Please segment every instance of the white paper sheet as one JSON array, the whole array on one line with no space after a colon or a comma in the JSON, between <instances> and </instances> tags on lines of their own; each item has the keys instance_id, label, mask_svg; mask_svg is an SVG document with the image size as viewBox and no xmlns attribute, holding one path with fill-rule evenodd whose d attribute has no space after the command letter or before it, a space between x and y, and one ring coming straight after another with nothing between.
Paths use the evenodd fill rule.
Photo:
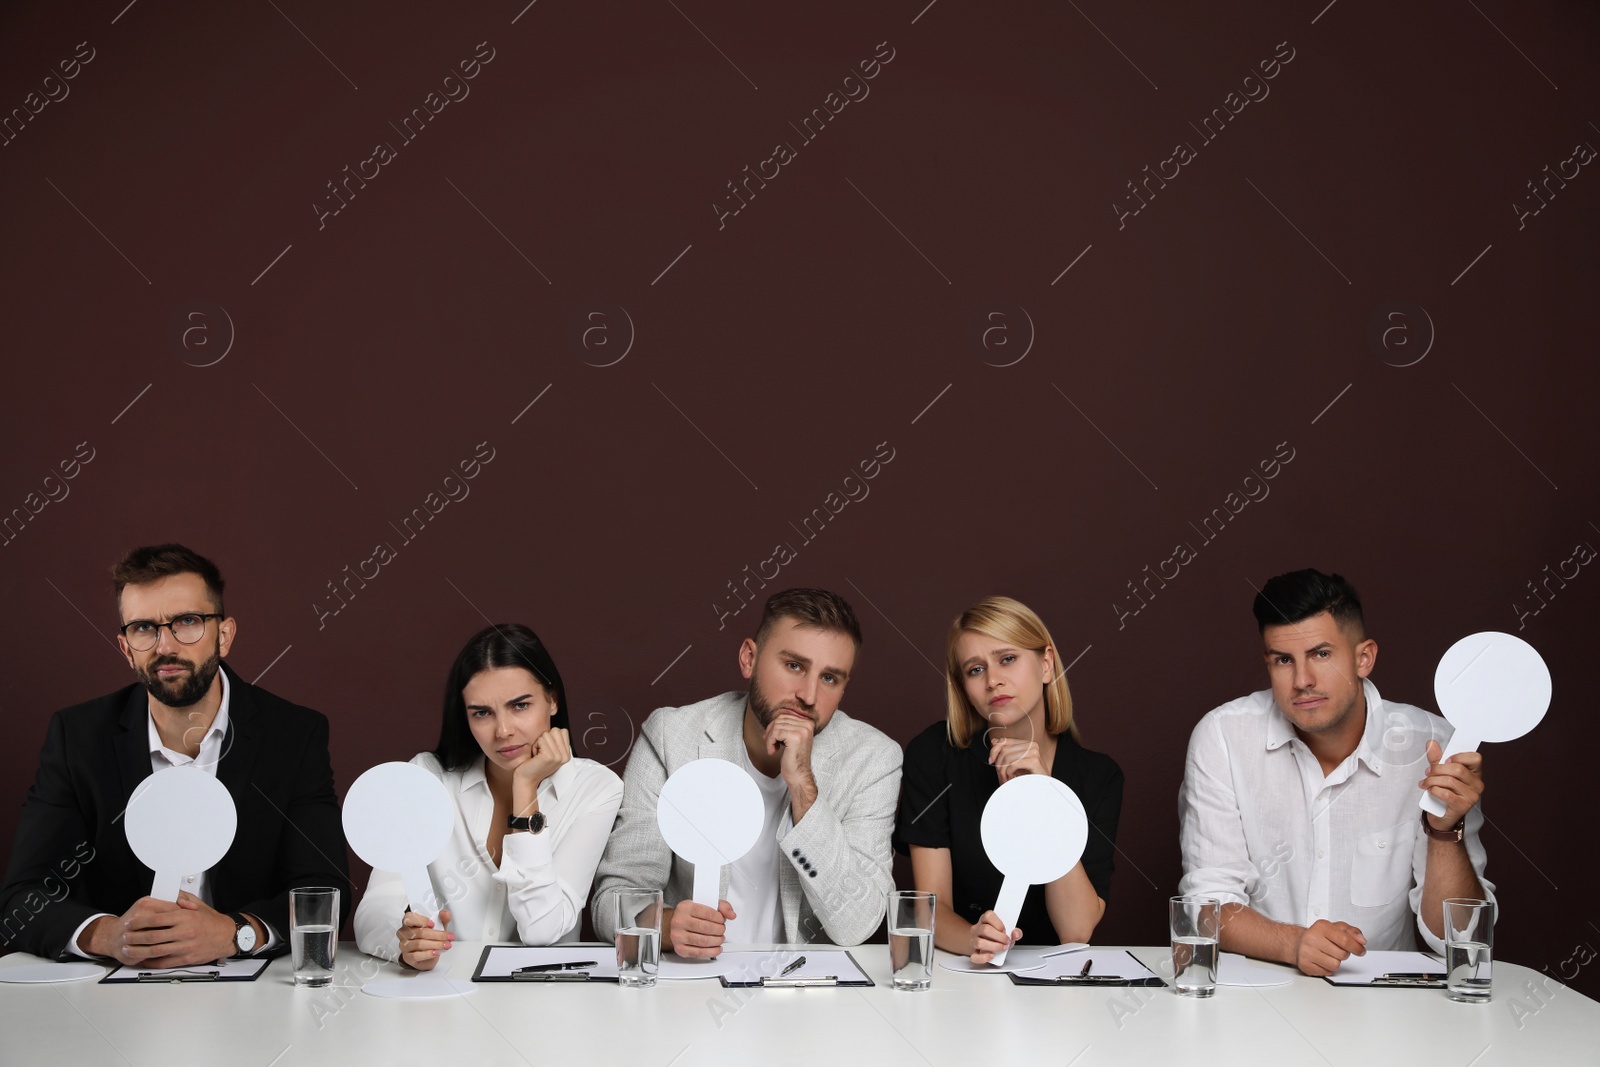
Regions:
<instances>
[{"instance_id":1,"label":"white paper sheet","mask_svg":"<svg viewBox=\"0 0 1600 1067\"><path fill-rule=\"evenodd\" d=\"M983 973L1000 974L1031 971L1045 965L1047 958L1082 951L1091 947L1087 944L1076 943L1059 946L1018 946L1011 948L1002 964L998 966L992 963L973 964L969 957L941 952L940 966L944 969L960 973Z\"/></svg>"},{"instance_id":2,"label":"white paper sheet","mask_svg":"<svg viewBox=\"0 0 1600 1067\"><path fill-rule=\"evenodd\" d=\"M1339 985L1367 985L1385 973L1436 973L1441 980L1446 976L1446 968L1442 962L1421 952L1406 951L1372 950L1361 956L1352 956L1342 962L1338 970L1328 980Z\"/></svg>"},{"instance_id":3,"label":"white paper sheet","mask_svg":"<svg viewBox=\"0 0 1600 1067\"><path fill-rule=\"evenodd\" d=\"M711 959L682 957L674 953L663 954L658 975L660 980L689 980L719 977L738 965L737 960L741 953L724 951L717 957ZM781 949L768 953L787 962L792 956L783 958Z\"/></svg>"},{"instance_id":4,"label":"white paper sheet","mask_svg":"<svg viewBox=\"0 0 1600 1067\"><path fill-rule=\"evenodd\" d=\"M1263 987L1290 985L1297 971L1290 967L1251 959L1235 953L1222 952L1219 956L1217 984L1222 986Z\"/></svg>"},{"instance_id":5,"label":"white paper sheet","mask_svg":"<svg viewBox=\"0 0 1600 1067\"><path fill-rule=\"evenodd\" d=\"M752 971L759 974L775 975L799 956L815 957L818 952L802 947L791 947L725 950L713 959L687 958L670 952L663 955L658 977L663 980L688 980L714 978Z\"/></svg>"},{"instance_id":6,"label":"white paper sheet","mask_svg":"<svg viewBox=\"0 0 1600 1067\"><path fill-rule=\"evenodd\" d=\"M105 967L91 962L85 962L33 963L0 968L0 983L26 984L67 982L91 978L102 978L107 972Z\"/></svg>"},{"instance_id":7,"label":"white paper sheet","mask_svg":"<svg viewBox=\"0 0 1600 1067\"><path fill-rule=\"evenodd\" d=\"M471 995L478 991L471 981L426 973L411 977L375 980L365 983L361 989L363 994L383 999L420 1000Z\"/></svg>"}]
</instances>

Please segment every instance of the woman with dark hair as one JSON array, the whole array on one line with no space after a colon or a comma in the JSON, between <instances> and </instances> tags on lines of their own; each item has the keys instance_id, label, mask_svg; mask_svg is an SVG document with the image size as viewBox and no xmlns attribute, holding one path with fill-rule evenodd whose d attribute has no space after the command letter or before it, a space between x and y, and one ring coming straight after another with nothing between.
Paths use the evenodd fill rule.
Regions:
<instances>
[{"instance_id":1,"label":"woman with dark hair","mask_svg":"<svg viewBox=\"0 0 1600 1067\"><path fill-rule=\"evenodd\" d=\"M457 810L451 841L427 870L441 910L438 925L409 909L400 876L375 870L353 920L358 946L368 954L400 960L409 967L428 971L455 939L546 945L577 939L582 909L622 798L621 778L602 764L571 756L565 687L549 653L532 629L516 623L489 627L474 635L457 657L445 687L443 720L438 747L410 760L441 779Z\"/></svg>"},{"instance_id":2,"label":"woman with dark hair","mask_svg":"<svg viewBox=\"0 0 1600 1067\"><path fill-rule=\"evenodd\" d=\"M950 626L946 654L946 718L911 740L904 757L897 846L910 852L915 889L937 893L936 945L983 965L1012 943L1046 944L1088 942L1106 907L1124 778L1113 758L1081 747L1070 692L1052 639L1041 618L1027 606L1009 597L988 597L964 611ZM1029 887L1015 930L1007 930L993 910L1003 879L981 846L980 823L986 802L1002 784L1021 774L1051 775L1071 788L1084 805L1090 828L1082 860L1055 882Z\"/></svg>"}]
</instances>

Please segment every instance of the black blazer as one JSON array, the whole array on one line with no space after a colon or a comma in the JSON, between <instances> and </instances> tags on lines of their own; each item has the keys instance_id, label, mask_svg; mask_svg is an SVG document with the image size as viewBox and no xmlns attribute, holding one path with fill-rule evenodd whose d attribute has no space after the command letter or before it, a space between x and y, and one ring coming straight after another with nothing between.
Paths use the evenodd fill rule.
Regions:
<instances>
[{"instance_id":1,"label":"black blazer","mask_svg":"<svg viewBox=\"0 0 1600 1067\"><path fill-rule=\"evenodd\" d=\"M97 911L120 915L151 890L154 873L133 855L119 819L134 790L152 771L149 751L147 691L137 683L108 696L56 712L51 718L35 781L24 802L0 898L0 938L14 948L47 958L65 958L73 931ZM322 714L290 703L245 682L225 666L230 689L229 722L216 775L235 800L238 828L232 847L207 877L216 910L252 913L278 931L280 952L288 949L288 889L305 885L341 888L342 910L348 915L350 890L346 850L328 750L328 722Z\"/></svg>"}]
</instances>

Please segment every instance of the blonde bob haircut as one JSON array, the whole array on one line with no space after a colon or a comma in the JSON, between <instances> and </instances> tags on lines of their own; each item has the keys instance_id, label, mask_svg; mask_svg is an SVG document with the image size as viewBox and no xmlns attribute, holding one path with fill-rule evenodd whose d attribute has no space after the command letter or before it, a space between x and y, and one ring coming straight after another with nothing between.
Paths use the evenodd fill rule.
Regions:
<instances>
[{"instance_id":1,"label":"blonde bob haircut","mask_svg":"<svg viewBox=\"0 0 1600 1067\"><path fill-rule=\"evenodd\" d=\"M1060 652L1042 620L1032 609L1011 597L995 596L981 600L967 609L952 622L947 639L946 658L947 732L951 745L964 749L970 745L973 736L987 729L986 720L970 704L963 685L962 668L957 659L957 643L962 632L971 631L1019 648L1042 654L1048 646L1056 650L1056 674L1044 686L1047 732L1053 736L1067 731L1075 740L1081 740L1073 715L1071 695L1060 660Z\"/></svg>"}]
</instances>

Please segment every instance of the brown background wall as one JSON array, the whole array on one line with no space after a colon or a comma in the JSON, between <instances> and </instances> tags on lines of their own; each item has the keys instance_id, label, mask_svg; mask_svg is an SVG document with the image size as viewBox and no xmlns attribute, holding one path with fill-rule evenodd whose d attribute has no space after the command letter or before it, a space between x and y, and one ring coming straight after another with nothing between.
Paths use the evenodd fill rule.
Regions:
<instances>
[{"instance_id":1,"label":"brown background wall","mask_svg":"<svg viewBox=\"0 0 1600 1067\"><path fill-rule=\"evenodd\" d=\"M25 108L0 150L4 415L0 509L14 518L0 552L1 709L13 740L0 754L0 852L7 849L50 711L125 684L105 570L127 546L176 537L216 557L229 577L240 673L331 716L338 781L433 744L445 667L485 619L528 621L548 639L570 684L581 751L618 766L647 711L735 686L735 644L753 625L727 587L786 543L796 552L775 582L836 588L862 613L868 644L844 706L903 740L941 713L937 663L948 619L977 596L1006 591L1039 609L1062 644L1087 741L1128 772L1119 866L1102 942L1157 943L1179 869L1175 802L1188 730L1205 709L1265 684L1249 610L1251 583L1304 564L1344 572L1365 595L1385 695L1430 707L1433 664L1454 639L1482 628L1521 632L1549 659L1557 696L1537 734L1488 751L1489 869L1504 902L1500 954L1556 973L1600 932L1587 922L1591 757L1600 729L1581 697L1600 582L1573 547L1600 544L1592 421L1599 177L1573 146L1600 146L1600 17L1585 3L1058 3L592 4L95 4L10 5L0 20L0 108ZM494 458L408 544L395 529L483 441ZM819 107L883 41L894 56L810 143L791 126ZM492 58L410 142L393 128L482 43ZM1285 442L1294 458L1208 543L1196 527ZM796 154L736 216L725 185L784 141ZM382 140L395 154L336 216L312 208ZM398 552L335 616L327 585L383 543ZM1127 586L1182 542L1197 553L1139 612ZM1136 215L1128 186L1181 142L1195 153ZM860 493L807 542L795 528L834 491ZM844 480L883 443L893 457L869 483ZM1547 165L1576 176L1518 210ZM81 445L94 456L70 482L44 480ZM1264 90L1207 141L1203 118ZM1277 54L1271 81L1244 80ZM58 63L92 53L65 82Z\"/></svg>"}]
</instances>

